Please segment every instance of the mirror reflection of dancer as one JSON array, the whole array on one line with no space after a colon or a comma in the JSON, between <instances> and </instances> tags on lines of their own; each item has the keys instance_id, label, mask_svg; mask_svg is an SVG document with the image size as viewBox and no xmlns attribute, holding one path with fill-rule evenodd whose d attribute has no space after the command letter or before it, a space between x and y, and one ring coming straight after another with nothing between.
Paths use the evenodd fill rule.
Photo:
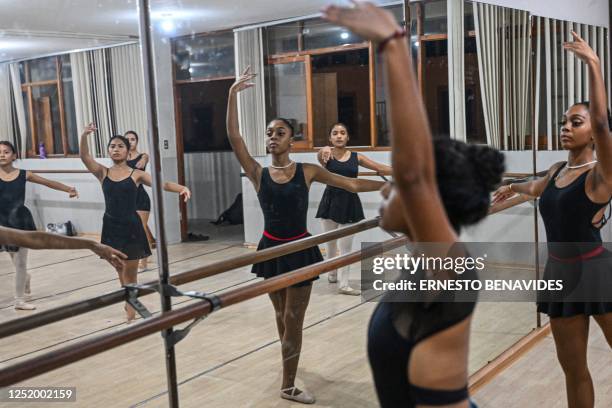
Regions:
<instances>
[{"instance_id":1,"label":"mirror reflection of dancer","mask_svg":"<svg viewBox=\"0 0 612 408\"><path fill-rule=\"evenodd\" d=\"M148 242L152 250L156 248L156 244L148 225L151 208L151 201L142 183L138 186L137 203L137 212L143 224ZM139 138L137 132L129 130L123 135L130 142L130 149L127 162L128 166L135 169L146 171L146 167L149 161L149 156L145 153L139 153L138 148ZM139 270L146 270L148 265L148 258L140 259Z\"/></svg>"},{"instance_id":2,"label":"mirror reflection of dancer","mask_svg":"<svg viewBox=\"0 0 612 408\"><path fill-rule=\"evenodd\" d=\"M237 93L254 85L250 81L256 75L251 73L249 66L231 88L228 101L227 128L230 144L247 176L252 183L257 193L264 217L265 228L257 250L268 248L310 236L307 230L308 193L311 182L318 182L354 192L373 191L380 188L383 182L344 177L331 173L320 166L292 161L289 156L293 141L294 129L288 120L280 118L272 120L268 125L266 132L266 145L272 157L272 165L264 168L250 155L239 131L237 101ZM280 338L283 361L283 374L280 397L308 404L316 402L314 396L307 391L298 389L294 384L301 350L303 323L312 288L312 281L306 281L269 294L276 313L276 321ZM323 260L319 248L315 246L306 249L253 265L252 272L262 278L270 278Z\"/></svg>"},{"instance_id":3,"label":"mirror reflection of dancer","mask_svg":"<svg viewBox=\"0 0 612 408\"><path fill-rule=\"evenodd\" d=\"M83 249L88 249L111 264L114 268L122 268L126 255L119 251L110 247L89 239L74 237L69 237L58 234L34 231L26 231L10 228L0 227L0 246L14 246L36 250L47 249L56 249L61 250L70 249L74 250Z\"/></svg>"},{"instance_id":4,"label":"mirror reflection of dancer","mask_svg":"<svg viewBox=\"0 0 612 408\"><path fill-rule=\"evenodd\" d=\"M557 356L565 375L568 407L594 407L594 389L587 363L589 325L591 315L603 331L608 343L612 348L612 302L606 301L611 298L612 254L603 248L600 230L606 222L605 211L612 194L612 145L605 84L601 71L601 64L597 55L582 38L572 31L574 42L564 43L564 48L586 64L589 72L589 85L591 101L574 104L565 112L561 123L560 142L564 150L568 150L568 161L553 164L546 176L529 182L500 187L494 194L494 208L517 193L540 198L539 207L546 230L549 256L542 279L549 280L561 279L567 284L574 281L576 276L588 276L589 296L595 301L587 302L571 302L540 297L537 311L548 314L557 352ZM607 299L596 294L601 290L607 290Z\"/></svg>"},{"instance_id":5,"label":"mirror reflection of dancer","mask_svg":"<svg viewBox=\"0 0 612 408\"><path fill-rule=\"evenodd\" d=\"M329 140L333 147L327 146L319 150L317 157L321 165L331 172L343 176L357 178L360 166L373 170L382 175L391 175L391 167L372 160L364 155L349 151L346 146L350 138L348 128L342 123L335 123L330 129ZM341 227L361 221L365 218L361 202L358 194L331 186L327 186L320 201L316 217L322 219L322 225L325 232L337 229ZM328 281L333 284L338 281L338 271L340 283L338 287L338 293L352 295L358 295L362 292L350 287L349 282L350 266L346 266L329 272ZM344 255L352 250L353 234L339 239L326 242L327 255L328 259L340 255Z\"/></svg>"},{"instance_id":6,"label":"mirror reflection of dancer","mask_svg":"<svg viewBox=\"0 0 612 408\"><path fill-rule=\"evenodd\" d=\"M137 213L137 204L138 186L143 184L151 187L151 176L144 171L130 168L127 163L128 153L130 149L129 141L125 137L118 135L111 137L108 146L108 153L113 162L112 166L108 168L96 162L89 152L88 135L96 130L95 124L89 124L83 131L80 141L80 157L87 168L101 183L106 206L104 215L101 242L126 254L127 258L123 267L117 270L121 285L136 283L138 264L140 259L150 256L151 252L142 222ZM166 181L163 186L164 190L177 193L187 201L192 195L187 187ZM132 307L126 304L127 321L135 319L135 312Z\"/></svg>"},{"instance_id":7,"label":"mirror reflection of dancer","mask_svg":"<svg viewBox=\"0 0 612 408\"><path fill-rule=\"evenodd\" d=\"M27 207L25 207L26 182L36 183L56 190L68 193L70 198L79 197L76 189L59 182L46 179L29 171L18 169L12 166L17 157L15 147L9 142L0 140L0 226L23 230L34 231L36 227L32 215ZM0 252L5 251L9 253L16 271L15 280L15 303L14 308L18 310L32 310L36 309L35 305L26 302L26 299L31 297L31 275L27 273L27 249L11 245L0 245Z\"/></svg>"},{"instance_id":8,"label":"mirror reflection of dancer","mask_svg":"<svg viewBox=\"0 0 612 408\"><path fill-rule=\"evenodd\" d=\"M490 193L500 181L504 170L502 153L488 147L467 144L449 139L432 140L426 113L415 76L405 36L391 13L368 3L355 3L353 8L329 6L323 13L327 20L347 28L363 38L378 43L384 60L388 102L391 122L393 185L388 185L381 191L385 200L381 208L382 215L381 226L387 230L403 232L415 243L439 243L449 248L459 248L462 256L467 255L457 240L461 227L476 223L487 215ZM468 395L468 352L470 324L476 301L446 302L434 300L430 302L380 302L371 319L368 336L368 354L381 407L441 406L461 408L470 406ZM460 279L477 278L473 269L462 274ZM443 278L456 279L458 275L450 270ZM424 248L425 255L429 256L431 249ZM440 292L443 300L448 293ZM421 277L425 271L416 271Z\"/></svg>"}]
</instances>

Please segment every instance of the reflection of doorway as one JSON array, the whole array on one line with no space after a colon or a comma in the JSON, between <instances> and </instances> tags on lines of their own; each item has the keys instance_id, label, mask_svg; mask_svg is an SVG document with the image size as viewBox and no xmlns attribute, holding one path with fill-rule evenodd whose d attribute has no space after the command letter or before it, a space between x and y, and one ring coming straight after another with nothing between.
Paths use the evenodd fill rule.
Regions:
<instances>
[{"instance_id":1,"label":"reflection of doorway","mask_svg":"<svg viewBox=\"0 0 612 408\"><path fill-rule=\"evenodd\" d=\"M181 230L183 240L188 239L189 233L199 235L207 235L213 238L228 238L227 234L239 236L242 240L243 230L242 225L222 228L214 227L211 223L226 209L230 206L241 191L240 167L232 152L227 138L225 118L227 106L227 96L234 79L218 79L205 81L176 83L177 129L177 137L178 155L183 157L179 162L179 179L192 190L192 199L185 205L181 205L182 218L183 222Z\"/></svg>"}]
</instances>

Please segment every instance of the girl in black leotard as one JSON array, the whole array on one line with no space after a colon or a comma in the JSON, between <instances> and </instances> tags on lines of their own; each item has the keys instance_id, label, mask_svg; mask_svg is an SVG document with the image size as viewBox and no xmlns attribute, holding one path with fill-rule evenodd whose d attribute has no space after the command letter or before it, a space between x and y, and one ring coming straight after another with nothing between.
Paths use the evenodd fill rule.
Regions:
<instances>
[{"instance_id":1,"label":"girl in black leotard","mask_svg":"<svg viewBox=\"0 0 612 408\"><path fill-rule=\"evenodd\" d=\"M322 166L333 173L354 178L358 177L359 165L386 175L391 175L391 167L376 162L363 155L346 149L349 138L348 128L342 123L335 123L331 128L329 134L329 140L333 147L328 146L319 150L317 157ZM315 218L321 218L324 231L330 231L345 225L355 223L364 219L363 208L358 194L334 187L327 186L321 199L317 213ZM352 248L353 235L326 242L327 256L330 258L350 252ZM339 268L339 281L338 292L342 294L359 295L361 291L349 287L349 276L350 266ZM329 282L334 284L338 279L337 271L329 271L328 278Z\"/></svg>"},{"instance_id":2,"label":"girl in black leotard","mask_svg":"<svg viewBox=\"0 0 612 408\"><path fill-rule=\"evenodd\" d=\"M155 241L151 232L148 226L148 222L151 209L151 200L142 184L138 186L137 205L137 212L143 224L147 239L151 248L155 250ZM125 133L124 136L130 143L130 150L127 162L128 166L134 169L145 171L150 157L145 153L139 153L137 149L139 141L139 137L135 131L130 130ZM147 269L147 258L140 259L139 269L143 270Z\"/></svg>"},{"instance_id":3,"label":"girl in black leotard","mask_svg":"<svg viewBox=\"0 0 612 408\"><path fill-rule=\"evenodd\" d=\"M598 55L573 31L574 41L564 44L564 48L586 63L589 73L589 86L591 101L572 105L563 116L560 139L563 149L568 150L568 160L551 166L546 176L527 183L513 184L499 188L495 194L495 203L501 203L518 193L533 197L540 197L540 210L546 229L549 254L543 279L563 279L564 291L558 296L553 296L549 293L541 293L538 300L538 310L549 315L558 358L566 377L568 405L572 407L592 407L594 403L594 390L587 364L587 351L590 316L598 323L612 348L612 255L602 247L600 229L605 221L604 214L612 193L612 141L608 116L606 91Z\"/></svg>"},{"instance_id":4,"label":"girl in black leotard","mask_svg":"<svg viewBox=\"0 0 612 408\"><path fill-rule=\"evenodd\" d=\"M489 194L502 179L504 156L497 151L483 146L471 145L448 139L432 140L426 115L403 30L397 24L392 14L369 3L360 3L351 8L329 6L323 13L325 19L350 29L363 38L378 43L384 59L385 75L387 82L387 101L391 118L393 186L388 185L381 191L385 200L381 208L381 228L406 233L414 242L437 243L449 249L441 253L431 253L431 246L418 249L425 256L466 256L458 240L460 227L476 223L486 216L489 205ZM368 351L379 401L383 407L449 406L468 407L467 374L469 331L474 302L446 303L438 301L423 303L380 303L372 317L368 334ZM455 279L458 275L451 272L446 278Z\"/></svg>"},{"instance_id":5,"label":"girl in black leotard","mask_svg":"<svg viewBox=\"0 0 612 408\"><path fill-rule=\"evenodd\" d=\"M114 165L108 168L96 162L90 154L87 139L88 135L96 130L95 125L91 124L85 128L80 140L80 155L81 159L89 171L96 176L101 183L104 194L106 207L104 216L101 242L121 251L128 256L123 268L117 270L122 285L136 283L137 279L138 260L151 255L149 246L141 220L137 213L138 186L142 184L151 186L151 178L149 174L143 171L130 168L127 164L127 159L130 146L129 142L124 136L114 136L109 140L108 151ZM187 201L191 195L189 189L176 183L165 182L163 186L164 190L177 193ZM130 306L126 305L127 321L135 319L135 312Z\"/></svg>"},{"instance_id":6,"label":"girl in black leotard","mask_svg":"<svg viewBox=\"0 0 612 408\"><path fill-rule=\"evenodd\" d=\"M258 246L258 250L282 244L309 236L306 223L308 206L308 192L310 184L316 181L354 192L378 190L382 182L349 178L333 174L319 166L292 162L289 155L293 141L293 127L286 119L273 119L268 125L266 133L266 145L272 156L272 165L264 169L249 153L239 131L237 107L237 93L252 86L249 81L255 77L248 68L230 89L228 103L227 124L228 138L237 157L246 174L255 187L264 216L265 229ZM303 403L314 403L314 397L305 390L300 390L295 387L295 380L301 348L303 322L312 287L311 282L302 282L293 286L270 294L271 300L276 312L276 321L281 342L281 348L283 359L283 375L280 397ZM317 246L253 265L252 272L261 277L268 278L323 260Z\"/></svg>"},{"instance_id":7,"label":"girl in black leotard","mask_svg":"<svg viewBox=\"0 0 612 408\"><path fill-rule=\"evenodd\" d=\"M25 204L26 182L40 184L56 190L68 193L70 198L78 197L76 189L61 183L43 178L29 171L16 169L12 164L17 158L16 150L10 142L0 141L0 226L32 231L37 230L32 216ZM9 245L0 245L0 252L5 251L9 253L16 269L15 282L15 309L22 310L32 310L36 308L33 304L26 302L26 298L31 296L30 281L31 277L27 272L27 249Z\"/></svg>"}]
</instances>

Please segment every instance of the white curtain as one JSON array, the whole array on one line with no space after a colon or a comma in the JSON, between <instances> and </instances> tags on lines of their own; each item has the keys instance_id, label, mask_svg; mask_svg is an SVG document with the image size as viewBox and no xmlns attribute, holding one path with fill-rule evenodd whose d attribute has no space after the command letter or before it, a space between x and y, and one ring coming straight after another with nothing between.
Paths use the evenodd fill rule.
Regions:
<instances>
[{"instance_id":1,"label":"white curtain","mask_svg":"<svg viewBox=\"0 0 612 408\"><path fill-rule=\"evenodd\" d=\"M114 113L117 131L122 134L129 130L136 131L139 136L139 151L148 152L147 123L144 92L144 82L142 64L140 57L140 50L138 44L110 48L110 54Z\"/></svg>"},{"instance_id":2,"label":"white curtain","mask_svg":"<svg viewBox=\"0 0 612 408\"><path fill-rule=\"evenodd\" d=\"M106 146L111 135L115 133L115 128L112 113L112 106L109 67L107 49L88 51L70 54L74 93L77 127L79 131L88 123L95 122L98 129L95 136L94 142L89 145L94 147L92 152L98 157L107 157L107 151Z\"/></svg>"},{"instance_id":3,"label":"white curtain","mask_svg":"<svg viewBox=\"0 0 612 408\"><path fill-rule=\"evenodd\" d=\"M0 141L9 141L13 143L14 135L12 117L12 111L11 107L12 103L11 96L11 86L9 65L5 63L6 64L0 64Z\"/></svg>"},{"instance_id":4,"label":"white curtain","mask_svg":"<svg viewBox=\"0 0 612 408\"><path fill-rule=\"evenodd\" d=\"M599 56L602 63L602 71L604 79L608 82L607 90L610 86L609 75L609 58L607 30L606 28L541 17L535 17L536 36L534 40L535 48L536 74L535 78L536 88L535 122L534 127L535 134L546 140L546 150L560 150L559 137L560 128L558 123L564 111L575 103L589 100L588 75L586 66L571 53L563 49L563 42L573 41L570 31L575 30L594 50Z\"/></svg>"},{"instance_id":5,"label":"white curtain","mask_svg":"<svg viewBox=\"0 0 612 408\"><path fill-rule=\"evenodd\" d=\"M14 106L20 133L19 156L21 158L26 158L27 135L28 125L26 122L26 116L25 109L21 87L21 82L19 70L19 63L12 63L9 68L10 72L11 80L13 91ZM35 146L33 150L37 150Z\"/></svg>"},{"instance_id":6,"label":"white curtain","mask_svg":"<svg viewBox=\"0 0 612 408\"><path fill-rule=\"evenodd\" d=\"M465 50L464 13L464 0L448 0L447 4L448 32L448 47L449 103L450 125L450 137L458 140L466 142L465 92L464 59Z\"/></svg>"},{"instance_id":7,"label":"white curtain","mask_svg":"<svg viewBox=\"0 0 612 408\"><path fill-rule=\"evenodd\" d=\"M266 152L264 135L266 125L265 102L264 73L262 38L262 28L235 31L235 65L237 78L249 64L253 72L258 74L254 79L255 86L245 92L240 93L238 99L238 107L240 130L249 151L254 156L265 156Z\"/></svg>"},{"instance_id":8,"label":"white curtain","mask_svg":"<svg viewBox=\"0 0 612 408\"><path fill-rule=\"evenodd\" d=\"M530 21L528 12L480 3L473 3L477 49L484 117L488 145L505 150L522 150L525 146L525 140L528 130L530 66Z\"/></svg>"}]
</instances>

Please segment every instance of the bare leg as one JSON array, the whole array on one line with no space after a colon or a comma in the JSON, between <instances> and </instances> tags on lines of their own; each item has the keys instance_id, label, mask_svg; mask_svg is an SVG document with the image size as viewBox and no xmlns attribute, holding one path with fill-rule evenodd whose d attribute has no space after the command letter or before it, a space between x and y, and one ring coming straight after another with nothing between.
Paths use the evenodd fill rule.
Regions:
<instances>
[{"instance_id":1,"label":"bare leg","mask_svg":"<svg viewBox=\"0 0 612 408\"><path fill-rule=\"evenodd\" d=\"M148 222L150 214L150 212L146 211L136 211L141 219L145 232L148 241L151 248L153 248L155 243L151 232L148 226ZM144 258L140 260L140 264L139 266L141 270L147 269L148 265L148 258Z\"/></svg>"},{"instance_id":2,"label":"bare leg","mask_svg":"<svg viewBox=\"0 0 612 408\"><path fill-rule=\"evenodd\" d=\"M271 300L275 310L275 315L278 332L280 341L282 341L285 331L284 318L283 320L285 307L287 293L287 289L282 289L276 292L268 293Z\"/></svg>"},{"instance_id":3,"label":"bare leg","mask_svg":"<svg viewBox=\"0 0 612 408\"><path fill-rule=\"evenodd\" d=\"M133 284L137 283L138 260L130 260L125 262L123 270L120 274L120 280L122 285L129 284ZM127 321L129 322L135 319L136 312L127 302L125 308L127 316Z\"/></svg>"},{"instance_id":4,"label":"bare leg","mask_svg":"<svg viewBox=\"0 0 612 408\"><path fill-rule=\"evenodd\" d=\"M551 327L556 347L558 359L565 374L568 404L568 408L593 408L594 404L594 390L592 380L588 369L587 360L587 354L589 323L589 317L582 315L564 318L554 318L550 319Z\"/></svg>"},{"instance_id":5,"label":"bare leg","mask_svg":"<svg viewBox=\"0 0 612 408\"><path fill-rule=\"evenodd\" d=\"M593 316L596 321L601 328L608 343L612 349L612 313L605 313L607 314Z\"/></svg>"},{"instance_id":6,"label":"bare leg","mask_svg":"<svg viewBox=\"0 0 612 408\"><path fill-rule=\"evenodd\" d=\"M301 350L303 325L306 309L307 309L312 288L312 285L298 287L291 287L287 288L287 294L284 317L285 332L282 341L283 369L283 380L281 389L286 389L294 386L299 360Z\"/></svg>"}]
</instances>

